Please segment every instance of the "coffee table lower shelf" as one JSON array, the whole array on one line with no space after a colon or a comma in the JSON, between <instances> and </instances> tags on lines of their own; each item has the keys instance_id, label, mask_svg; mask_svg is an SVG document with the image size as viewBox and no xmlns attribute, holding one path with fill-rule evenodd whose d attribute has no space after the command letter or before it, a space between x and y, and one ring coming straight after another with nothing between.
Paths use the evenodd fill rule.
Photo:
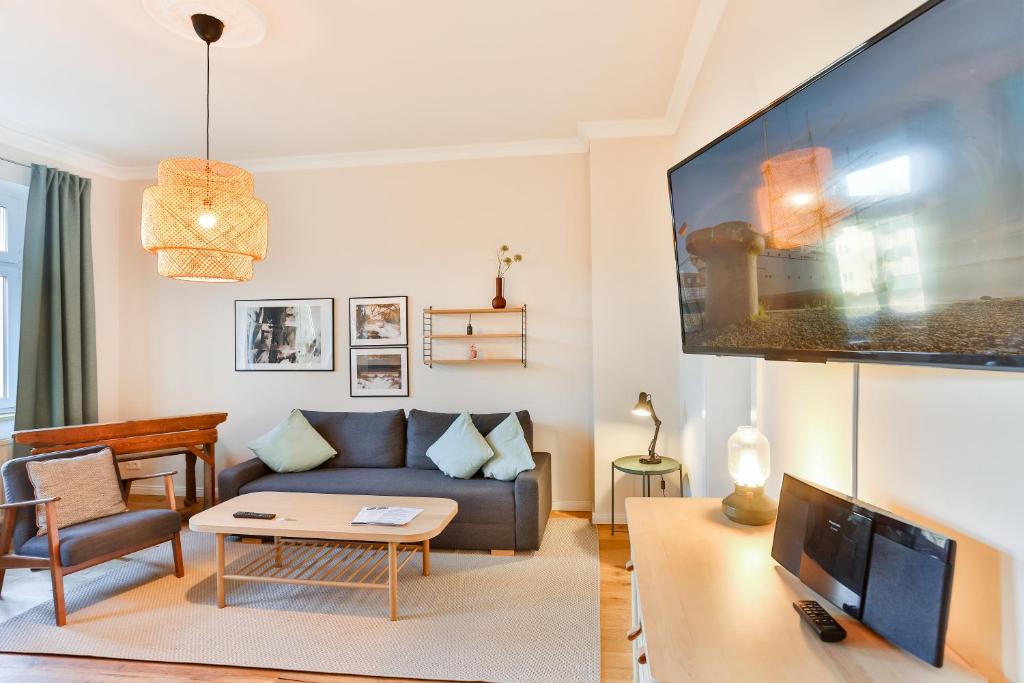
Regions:
<instances>
[{"instance_id":1,"label":"coffee table lower shelf","mask_svg":"<svg viewBox=\"0 0 1024 683\"><path fill-rule=\"evenodd\" d=\"M216 546L217 556L217 586L218 608L226 606L225 580L251 581L353 588L387 589L389 593L390 620L398 620L397 597L397 574L417 553L422 552L422 574L427 577L430 572L429 539L418 543L383 543L305 539L275 537L273 545L268 547L265 552L230 574L225 572L224 538L226 534L218 533Z\"/></svg>"}]
</instances>

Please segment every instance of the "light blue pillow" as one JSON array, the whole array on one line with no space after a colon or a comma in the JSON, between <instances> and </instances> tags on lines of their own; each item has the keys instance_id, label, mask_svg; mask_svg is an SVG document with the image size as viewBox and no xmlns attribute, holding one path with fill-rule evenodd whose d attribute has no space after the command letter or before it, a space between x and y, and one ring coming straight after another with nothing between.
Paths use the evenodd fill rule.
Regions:
<instances>
[{"instance_id":1,"label":"light blue pillow","mask_svg":"<svg viewBox=\"0 0 1024 683\"><path fill-rule=\"evenodd\" d=\"M288 417L267 433L249 443L248 447L271 469L276 472L298 472L310 470L329 460L337 453L331 446L310 424L301 411L296 409L291 412Z\"/></svg>"},{"instance_id":2,"label":"light blue pillow","mask_svg":"<svg viewBox=\"0 0 1024 683\"><path fill-rule=\"evenodd\" d=\"M469 413L461 413L442 435L426 451L427 456L442 472L450 477L464 479L472 478L484 463L488 461L494 454L488 443L474 425Z\"/></svg>"},{"instance_id":3,"label":"light blue pillow","mask_svg":"<svg viewBox=\"0 0 1024 683\"><path fill-rule=\"evenodd\" d=\"M522 472L534 469L535 465L530 448L526 440L524 432L518 418L515 413L511 413L485 437L495 455L483 465L483 472L486 477L503 481L513 481Z\"/></svg>"}]
</instances>

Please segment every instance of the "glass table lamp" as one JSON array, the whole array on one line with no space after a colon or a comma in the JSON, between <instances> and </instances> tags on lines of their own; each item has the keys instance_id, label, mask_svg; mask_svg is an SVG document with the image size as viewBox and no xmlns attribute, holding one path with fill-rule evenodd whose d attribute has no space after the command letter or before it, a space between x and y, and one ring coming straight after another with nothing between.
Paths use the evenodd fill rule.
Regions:
<instances>
[{"instance_id":1,"label":"glass table lamp","mask_svg":"<svg viewBox=\"0 0 1024 683\"><path fill-rule=\"evenodd\" d=\"M765 494L764 487L770 473L770 446L767 438L753 426L742 426L728 439L728 470L736 489L722 501L722 510L728 518L741 524L754 525L768 524L775 519L777 511L777 502Z\"/></svg>"},{"instance_id":2,"label":"glass table lamp","mask_svg":"<svg viewBox=\"0 0 1024 683\"><path fill-rule=\"evenodd\" d=\"M654 410L653 402L650 395L645 392L641 392L631 412L635 415L645 417L651 417L655 425L655 431L652 439L649 445L647 456L640 458L640 463L645 464L660 464L661 458L656 452L656 445L660 429L662 422L657 416Z\"/></svg>"}]
</instances>

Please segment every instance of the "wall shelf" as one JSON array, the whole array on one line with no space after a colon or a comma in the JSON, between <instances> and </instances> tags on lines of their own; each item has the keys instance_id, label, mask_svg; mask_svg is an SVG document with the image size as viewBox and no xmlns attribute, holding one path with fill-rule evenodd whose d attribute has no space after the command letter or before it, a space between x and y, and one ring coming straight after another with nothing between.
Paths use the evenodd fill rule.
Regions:
<instances>
[{"instance_id":1,"label":"wall shelf","mask_svg":"<svg viewBox=\"0 0 1024 683\"><path fill-rule=\"evenodd\" d=\"M424 314L439 315L497 314L510 313L521 313L525 314L526 305L517 307L508 307L503 309L485 308L468 308L436 309L431 307L423 309Z\"/></svg>"},{"instance_id":2,"label":"wall shelf","mask_svg":"<svg viewBox=\"0 0 1024 683\"><path fill-rule=\"evenodd\" d=\"M439 340L444 339L459 340L463 339L467 340L478 339L496 339L519 338L523 336L521 333L481 333L472 335L466 334L435 334L425 335L425 338Z\"/></svg>"},{"instance_id":3,"label":"wall shelf","mask_svg":"<svg viewBox=\"0 0 1024 683\"><path fill-rule=\"evenodd\" d=\"M527 365L527 328L526 305L502 309L486 308L457 308L441 309L430 307L423 309L423 363L429 367L436 365L515 364ZM443 332L434 334L434 316L459 316L490 315L494 314L516 315L520 317L520 330L516 332L481 332L473 334ZM475 359L463 358L434 358L434 341L440 341L455 344L464 344L468 353L468 345L478 340L508 340L520 340L518 357L484 357Z\"/></svg>"}]
</instances>

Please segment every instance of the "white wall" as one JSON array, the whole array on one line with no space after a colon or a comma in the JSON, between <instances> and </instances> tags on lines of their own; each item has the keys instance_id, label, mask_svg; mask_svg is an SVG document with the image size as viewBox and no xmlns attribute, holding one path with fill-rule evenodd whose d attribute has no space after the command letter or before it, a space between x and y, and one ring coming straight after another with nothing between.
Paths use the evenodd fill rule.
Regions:
<instances>
[{"instance_id":1,"label":"white wall","mask_svg":"<svg viewBox=\"0 0 1024 683\"><path fill-rule=\"evenodd\" d=\"M680 346L678 310L670 216L666 199L665 178L668 156L668 137L616 140L594 140L590 150L590 206L593 314L594 474L594 521L604 524L610 521L611 462L621 456L645 453L654 430L653 421L630 414L641 390L650 393L658 416L663 422L657 449L660 454L679 459L680 418L678 356ZM616 472L616 521L625 522L624 499L629 495L640 495L640 478ZM666 476L666 495L678 495L678 475Z\"/></svg>"},{"instance_id":2,"label":"white wall","mask_svg":"<svg viewBox=\"0 0 1024 683\"><path fill-rule=\"evenodd\" d=\"M960 543L948 643L992 680L1016 680L1024 676L1024 538L1017 527L1024 511L1018 492L1024 452L1019 434L1020 406L1024 404L1024 376L1019 374L864 365L861 380L860 461L859 496L953 535ZM837 0L789 0L785 3L730 0L673 143L675 161L687 155L810 76L918 4L917 0L870 0L854 3ZM756 392L762 428L772 443L774 474L770 483L775 491L785 470L839 489L850 490L852 366L763 363ZM685 356L682 361L683 443L708 472L706 492L720 495L720 473L728 422L751 411L751 392L741 379L753 375L757 361Z\"/></svg>"},{"instance_id":3,"label":"white wall","mask_svg":"<svg viewBox=\"0 0 1024 683\"><path fill-rule=\"evenodd\" d=\"M230 415L220 432L219 467L252 457L244 444L273 427L292 408L369 411L395 408L482 412L530 409L536 422L535 448L554 453L554 497L560 506L591 509L591 317L586 155L563 155L258 174L256 192L271 207L270 252L249 283L218 285L172 281L157 276L155 258L141 249L138 230L143 183L125 184L122 200L121 264L123 289L119 329L121 340L121 417L126 418L224 410ZM233 300L283 297L335 297L336 371L318 373L256 373L233 371ZM528 366L427 367L421 362L422 308L488 306L494 294L494 249L506 242L526 257L509 272L506 296L511 305L528 304ZM411 398L349 398L347 301L349 296L409 295ZM479 333L499 321L478 317L472 322ZM480 342L482 354L499 342Z\"/></svg>"}]
</instances>

